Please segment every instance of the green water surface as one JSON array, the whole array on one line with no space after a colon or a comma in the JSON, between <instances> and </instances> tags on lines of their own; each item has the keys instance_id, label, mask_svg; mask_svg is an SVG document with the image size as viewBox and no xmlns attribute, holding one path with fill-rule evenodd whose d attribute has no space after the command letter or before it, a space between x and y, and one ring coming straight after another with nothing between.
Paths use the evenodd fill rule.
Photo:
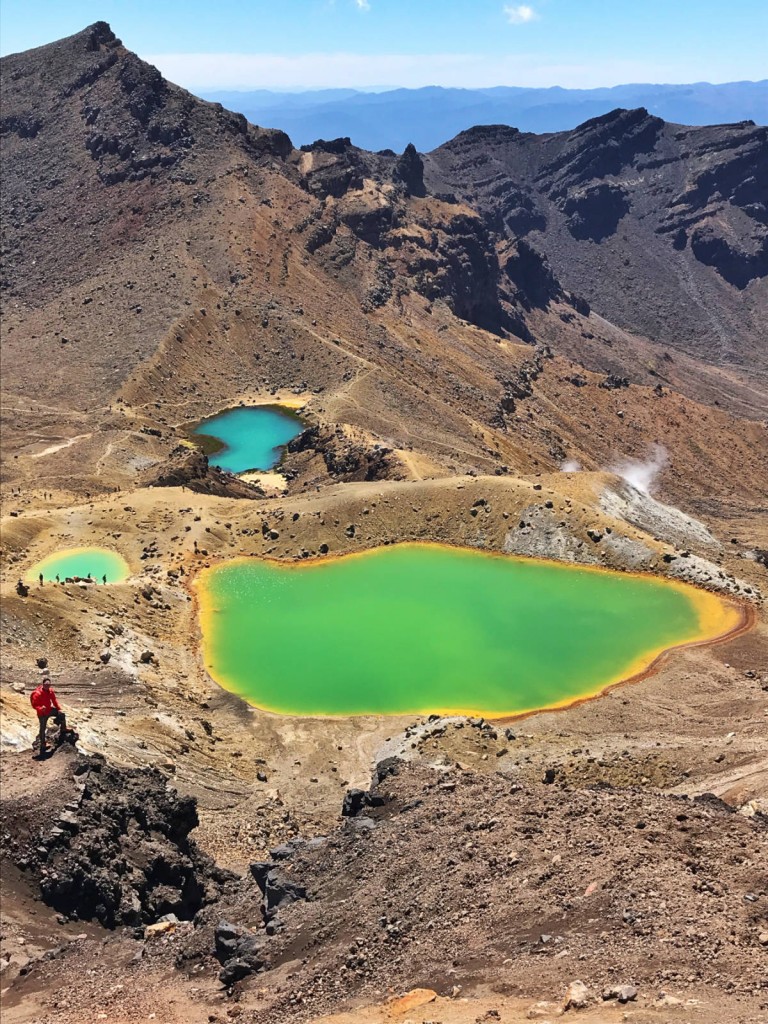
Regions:
<instances>
[{"instance_id":1,"label":"green water surface","mask_svg":"<svg viewBox=\"0 0 768 1024\"><path fill-rule=\"evenodd\" d=\"M66 550L52 554L34 566L27 574L28 579L37 580L41 571L45 581L54 581L57 574L62 582L67 577L77 576L84 578L90 575L100 584L106 574L108 584L118 582L127 578L130 572L128 564L118 553L106 549L93 547Z\"/></svg>"},{"instance_id":2,"label":"green water surface","mask_svg":"<svg viewBox=\"0 0 768 1024\"><path fill-rule=\"evenodd\" d=\"M195 429L194 434L204 440L203 446L209 458L209 463L234 474L239 474L251 470L269 470L279 462L285 445L302 431L302 424L296 415L287 410L272 406L242 407L229 410L206 420Z\"/></svg>"},{"instance_id":3,"label":"green water surface","mask_svg":"<svg viewBox=\"0 0 768 1024\"><path fill-rule=\"evenodd\" d=\"M661 649L701 637L699 612L684 588L655 579L577 569L552 564L430 545L412 544L381 548L356 556L301 566L240 559L208 569L199 582L206 665L213 678L257 706L282 713L354 715L449 711L502 715L540 708L588 695L645 667Z\"/></svg>"}]
</instances>

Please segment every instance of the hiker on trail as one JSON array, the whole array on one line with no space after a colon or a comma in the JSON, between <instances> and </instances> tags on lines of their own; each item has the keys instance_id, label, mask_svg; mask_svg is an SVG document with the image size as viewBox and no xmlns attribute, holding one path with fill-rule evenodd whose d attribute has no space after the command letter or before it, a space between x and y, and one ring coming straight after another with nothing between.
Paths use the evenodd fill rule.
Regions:
<instances>
[{"instance_id":1,"label":"hiker on trail","mask_svg":"<svg viewBox=\"0 0 768 1024\"><path fill-rule=\"evenodd\" d=\"M42 572L40 572L38 577L40 586L43 586L44 581L44 577Z\"/></svg>"},{"instance_id":2,"label":"hiker on trail","mask_svg":"<svg viewBox=\"0 0 768 1024\"><path fill-rule=\"evenodd\" d=\"M60 739L64 736L66 729L66 719L52 688L50 677L45 676L40 684L31 694L30 701L37 714L39 723L39 735L40 747L39 752L42 756L46 751L46 727L49 718L53 717L55 723L60 726Z\"/></svg>"},{"instance_id":3,"label":"hiker on trail","mask_svg":"<svg viewBox=\"0 0 768 1024\"><path fill-rule=\"evenodd\" d=\"M60 575L57 573L55 577L57 583L60 583Z\"/></svg>"},{"instance_id":4,"label":"hiker on trail","mask_svg":"<svg viewBox=\"0 0 768 1024\"><path fill-rule=\"evenodd\" d=\"M102 577L103 584L106 585L107 581L107 576L105 573Z\"/></svg>"}]
</instances>

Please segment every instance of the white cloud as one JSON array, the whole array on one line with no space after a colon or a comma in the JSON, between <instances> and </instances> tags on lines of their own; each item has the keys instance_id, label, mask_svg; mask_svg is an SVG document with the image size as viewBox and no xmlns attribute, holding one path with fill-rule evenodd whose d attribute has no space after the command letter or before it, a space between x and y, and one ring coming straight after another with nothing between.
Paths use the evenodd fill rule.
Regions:
<instances>
[{"instance_id":1,"label":"white cloud","mask_svg":"<svg viewBox=\"0 0 768 1024\"><path fill-rule=\"evenodd\" d=\"M243 54L231 53L179 53L145 55L144 59L157 66L166 78L193 91L268 89L275 91L337 87L354 88L416 88L433 85L462 88L504 86L590 88L642 82L687 83L705 80L721 82L764 77L764 66L757 61L750 65L741 58L713 67L705 68L700 59L693 53L667 61L610 58L558 63L537 53L492 56L487 54L380 54L324 53L289 55L270 53Z\"/></svg>"},{"instance_id":2,"label":"white cloud","mask_svg":"<svg viewBox=\"0 0 768 1024\"><path fill-rule=\"evenodd\" d=\"M355 0L355 4L358 9L362 11L366 11L370 10L370 5L369 0Z\"/></svg>"},{"instance_id":3,"label":"white cloud","mask_svg":"<svg viewBox=\"0 0 768 1024\"><path fill-rule=\"evenodd\" d=\"M539 14L529 5L522 4L520 5L505 5L503 9L505 15L510 24L517 25L526 24L539 19Z\"/></svg>"}]
</instances>

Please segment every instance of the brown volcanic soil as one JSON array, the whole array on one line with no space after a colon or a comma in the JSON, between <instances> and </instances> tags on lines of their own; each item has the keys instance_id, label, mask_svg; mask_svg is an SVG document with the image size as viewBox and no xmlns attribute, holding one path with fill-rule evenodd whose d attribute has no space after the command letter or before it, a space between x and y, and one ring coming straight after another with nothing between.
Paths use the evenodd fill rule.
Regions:
<instances>
[{"instance_id":1,"label":"brown volcanic soil","mask_svg":"<svg viewBox=\"0 0 768 1024\"><path fill-rule=\"evenodd\" d=\"M380 784L375 792L387 802L350 821L318 849L299 848L277 871L306 888L308 897L277 912L284 927L262 949L273 967L310 955L291 992L267 995L260 1020L278 1019L281 1002L289 1014L300 987L311 1010L324 996L333 1007L348 992L372 994L388 985L438 988L443 994L485 979L486 965L494 964L496 990L515 989L521 959L527 959L543 990L557 993L565 961L573 956L580 978L599 991L625 977L651 992L674 980L717 987L716 975L727 976L726 988L759 995L765 954L758 937L765 923L764 911L754 909L766 884L765 823L755 818L732 822L733 812L724 807L619 790L572 790L565 771L559 786L523 785L507 766L485 778L468 771L409 768ZM251 924L254 896L243 886L238 907L226 910L225 917ZM573 848L589 850L588 864L571 859ZM670 970L664 946L675 946L675 968ZM723 887L722 861L733 866ZM262 981L271 989L269 972Z\"/></svg>"},{"instance_id":2,"label":"brown volcanic soil","mask_svg":"<svg viewBox=\"0 0 768 1024\"><path fill-rule=\"evenodd\" d=\"M96 964L96 934L87 930L45 955L46 939L13 923L3 936L12 967L19 968L19 937L25 938L22 974L6 996L8 1020L29 1020L35 1011L51 1022L88 1020L97 1006L113 1020L138 1020L160 1007L170 1020L186 1005L190 1020L202 1020L206 1008L217 1020L239 1016L252 1021L315 1020L320 1011L422 987L449 999L449 1020L480 1020L479 1006L505 1014L484 1019L522 1020L534 1001L546 999L540 1018L557 1016L566 978L586 983L592 1008L612 985L631 985L636 991L626 1017L614 1005L585 1020L664 1020L675 1005L694 1014L693 1020L755 1022L765 1019L766 819L739 815L714 797L688 798L607 785L587 788L565 768L558 771L553 784L519 776L515 739L500 738L493 727L438 719L421 732L423 744L450 743L456 733L475 732L484 743L509 751L486 774L433 755L432 765L382 761L375 805L309 844L296 842L276 852L272 876L278 886L301 886L299 900L280 903L265 933L259 888L250 876L231 883L187 925L105 938ZM224 929L257 950L261 971L254 983L235 983L227 997L215 977L232 953L213 958L214 931ZM61 751L39 772L23 771L29 798L42 792L46 782L65 783L76 764ZM87 775L79 810L64 815L79 850L102 842L86 819L92 785ZM34 844L35 829L13 817L13 801L4 798L4 825ZM146 806L125 797L122 813L139 822ZM121 846L130 863L134 832L132 824ZM361 1011L349 1020L378 1020L375 1012ZM58 797L42 836L57 819ZM469 1003L455 1005L462 992L473 994ZM9 898L16 910L24 885ZM55 851L47 861L62 870Z\"/></svg>"},{"instance_id":3,"label":"brown volcanic soil","mask_svg":"<svg viewBox=\"0 0 768 1024\"><path fill-rule=\"evenodd\" d=\"M308 419L322 428L325 458L300 469L293 486L353 475L378 445L395 451L381 476L441 475L474 471L555 469L567 457L597 469L624 455L645 456L652 442L664 443L687 492L706 480L709 491L764 493L767 474L765 425L734 418L725 408L756 419L767 395L760 372L737 376L729 361L707 346L690 355L675 352L676 327L656 343L628 334L566 291L531 245L495 236L487 211L421 192L417 155L409 186L395 158L364 153L342 143L296 152L285 135L255 127L172 86L122 47L103 23L48 48L4 58L4 241L3 404L5 479L10 486L91 494L158 477L189 422L233 404L290 392L306 396ZM723 283L713 268L703 268L712 289L731 288L731 302L745 303L744 291ZM631 387L613 390L597 387L611 373L629 377ZM733 458L745 469L734 481ZM704 307L711 292L699 281ZM596 371L585 375L576 358Z\"/></svg>"},{"instance_id":4,"label":"brown volcanic soil","mask_svg":"<svg viewBox=\"0 0 768 1024\"><path fill-rule=\"evenodd\" d=\"M766 620L759 593L765 590L768 479L761 212L765 138L749 125L685 130L630 111L542 140L470 132L425 158L363 153L341 140L296 151L282 132L264 131L165 82L100 24L52 46L3 59L2 613L3 929L0 951L5 1016L9 1021L164 1020L297 1019L344 1011L335 1022L524 1020L536 999L561 1001L569 981L638 985L637 1001L579 1010L584 1021L764 1021L766 900ZM416 538L670 575L737 594L755 607L756 627L725 645L676 652L649 678L577 707L515 723L515 741L468 724L392 719L294 719L261 713L215 687L201 664L193 582L198 568L237 553L299 560ZM43 655L84 750L125 768L158 767L182 796L197 798L200 824L191 834L203 853L239 872L285 840L328 834L326 845L294 859L317 901L292 905L271 945L275 963L226 994L210 952L217 916L260 927L259 893L246 883L198 922L151 936L59 920L39 900L38 867L15 868L19 841L45 831L74 795L69 751L41 763L28 759L33 730L28 699ZM309 427L282 462L288 493L276 497L212 471L185 443L192 422L237 402L283 401L300 405ZM120 550L133 572L124 584L96 588L33 586L25 599L13 591L19 576L57 547L93 543ZM339 819L346 789L368 786L374 764L392 754L412 763L382 787L393 794L372 831ZM657 443L666 453L651 499L609 472L625 459L655 457ZM411 1010L384 1001L422 983L440 996ZM678 798L715 792L741 813ZM384 941L381 914L414 924ZM615 231L597 240L591 233L626 202ZM142 801L116 780L114 792L135 809ZM675 233L655 231L687 206ZM559 473L564 459L578 459L585 472ZM683 205L664 189L689 182ZM642 910L635 922L620 920L626 903Z\"/></svg>"}]
</instances>

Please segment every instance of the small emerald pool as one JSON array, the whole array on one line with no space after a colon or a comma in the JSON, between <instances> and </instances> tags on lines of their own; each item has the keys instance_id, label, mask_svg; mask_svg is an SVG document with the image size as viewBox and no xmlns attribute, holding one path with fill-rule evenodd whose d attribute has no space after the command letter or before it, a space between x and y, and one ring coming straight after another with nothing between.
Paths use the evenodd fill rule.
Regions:
<instances>
[{"instance_id":1,"label":"small emerald pool","mask_svg":"<svg viewBox=\"0 0 768 1024\"><path fill-rule=\"evenodd\" d=\"M259 406L255 407L240 407L225 411L200 423L193 432L209 459L210 464L234 474L239 474L252 470L268 471L277 465L288 442L301 433L303 425L298 416L287 408L275 406Z\"/></svg>"},{"instance_id":2,"label":"small emerald pool","mask_svg":"<svg viewBox=\"0 0 768 1024\"><path fill-rule=\"evenodd\" d=\"M500 717L576 702L647 669L662 651L683 644L714 639L738 627L743 615L736 605L685 584L650 577L600 571L436 545L413 543L375 549L361 554L295 564L240 558L204 570L197 582L206 669L215 681L264 710L295 715L458 713Z\"/></svg>"},{"instance_id":3,"label":"small emerald pool","mask_svg":"<svg viewBox=\"0 0 768 1024\"><path fill-rule=\"evenodd\" d=\"M28 581L36 582L41 572L45 581L56 581L56 575L62 582L67 578L77 577L84 579L89 576L97 582L102 583L105 576L107 583L121 582L130 575L130 568L122 556L112 550L96 547L81 547L54 552L32 567L25 576Z\"/></svg>"}]
</instances>

